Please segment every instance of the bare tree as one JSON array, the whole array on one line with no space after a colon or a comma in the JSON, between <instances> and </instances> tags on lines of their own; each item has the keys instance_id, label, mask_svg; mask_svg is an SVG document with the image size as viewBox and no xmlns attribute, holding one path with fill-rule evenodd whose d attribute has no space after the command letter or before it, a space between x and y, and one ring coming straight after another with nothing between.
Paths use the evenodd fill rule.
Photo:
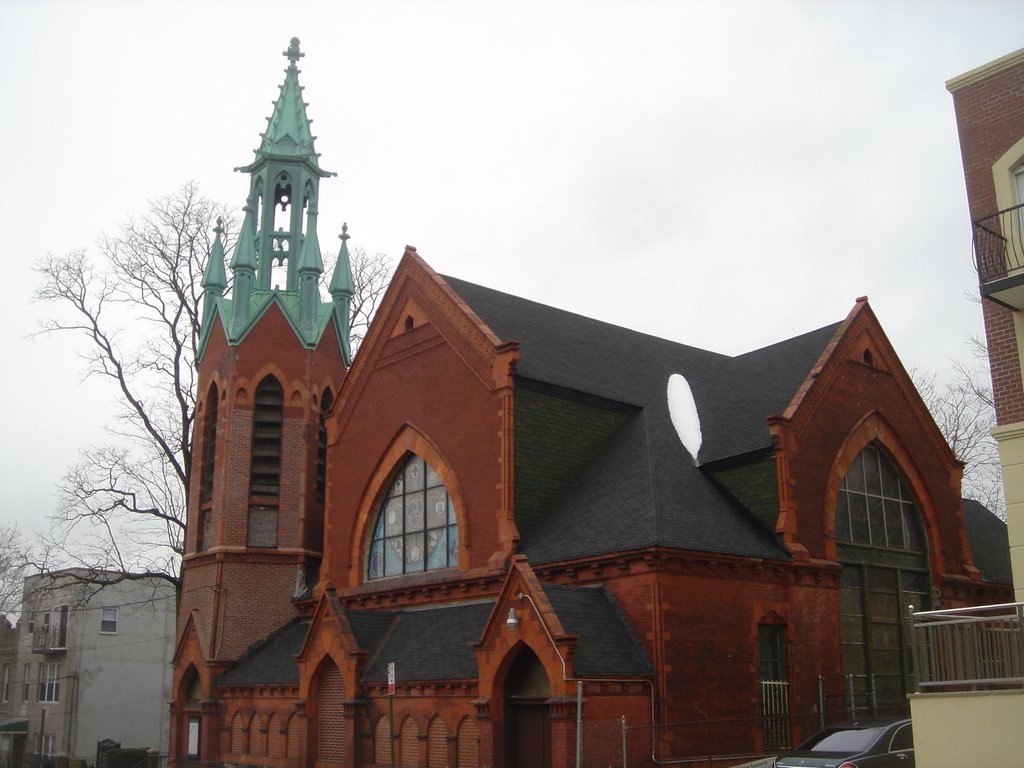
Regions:
<instances>
[{"instance_id":1,"label":"bare tree","mask_svg":"<svg viewBox=\"0 0 1024 768\"><path fill-rule=\"evenodd\" d=\"M0 617L17 615L20 607L23 589L23 579L25 555L20 534L16 528L8 526L0 526L0 538L3 542L3 546L0 550Z\"/></svg>"},{"instance_id":2,"label":"bare tree","mask_svg":"<svg viewBox=\"0 0 1024 768\"><path fill-rule=\"evenodd\" d=\"M368 254L362 247L356 246L351 255L351 263L354 291L351 301L350 322L350 342L352 354L356 353L366 333L381 298L388 285L393 268L392 260L383 253Z\"/></svg>"},{"instance_id":3,"label":"bare tree","mask_svg":"<svg viewBox=\"0 0 1024 768\"><path fill-rule=\"evenodd\" d=\"M195 184L187 184L170 196L152 202L142 220L129 220L117 236L102 238L98 263L79 251L60 258L50 256L36 266L43 279L34 296L61 309L62 317L45 322L40 333L71 332L83 339L84 375L104 377L113 384L118 410L109 445L85 448L59 486L59 502L51 530L33 564L44 572L67 567L81 568L79 579L100 585L127 579L158 577L179 586L192 463L192 443L196 393L196 364L201 318L201 280L214 244L214 222L223 218L226 251L230 250L236 232L235 219L200 193ZM390 275L390 262L380 254L370 257L358 248L351 262L357 290L352 300L353 326L359 341Z\"/></svg>"},{"instance_id":4,"label":"bare tree","mask_svg":"<svg viewBox=\"0 0 1024 768\"><path fill-rule=\"evenodd\" d=\"M983 347L975 338L973 342L978 365L971 366L960 361L954 361L952 379L944 385L939 384L935 375L914 371L913 376L916 385L938 426L956 456L965 464L962 488L962 495L983 504L1000 518L1005 519L1005 502L1003 496L1001 467L997 444L991 432L995 422L994 404L991 390L985 382L987 371L981 363L988 360Z\"/></svg>"}]
</instances>

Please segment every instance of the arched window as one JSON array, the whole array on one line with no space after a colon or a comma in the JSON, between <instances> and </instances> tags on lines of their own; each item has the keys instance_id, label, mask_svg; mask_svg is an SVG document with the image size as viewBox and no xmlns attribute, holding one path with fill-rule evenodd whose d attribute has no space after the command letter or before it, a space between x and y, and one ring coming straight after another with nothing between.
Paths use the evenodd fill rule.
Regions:
<instances>
[{"instance_id":1,"label":"arched window","mask_svg":"<svg viewBox=\"0 0 1024 768\"><path fill-rule=\"evenodd\" d=\"M326 415L333 403L333 394L328 387L321 396L321 405L319 417L318 444L316 474L316 497L318 502L322 504L325 498L327 441Z\"/></svg>"},{"instance_id":2,"label":"arched window","mask_svg":"<svg viewBox=\"0 0 1024 768\"><path fill-rule=\"evenodd\" d=\"M421 457L411 453L391 477L385 497L379 508L373 530L367 572L368 578L372 579L456 566L458 561L458 532L454 507L439 474Z\"/></svg>"},{"instance_id":3,"label":"arched window","mask_svg":"<svg viewBox=\"0 0 1024 768\"><path fill-rule=\"evenodd\" d=\"M855 459L843 480L837 501L835 532L837 541L876 548L920 553L925 550L920 525L920 515L907 483L886 456L875 445L867 445Z\"/></svg>"},{"instance_id":4,"label":"arched window","mask_svg":"<svg viewBox=\"0 0 1024 768\"><path fill-rule=\"evenodd\" d=\"M206 502L212 498L213 491L217 428L218 410L218 393L216 383L210 387L207 399L204 427L204 441L202 470L201 501Z\"/></svg>"},{"instance_id":5,"label":"arched window","mask_svg":"<svg viewBox=\"0 0 1024 768\"><path fill-rule=\"evenodd\" d=\"M907 623L907 608L929 609L930 579L922 517L908 481L877 444L868 444L855 459L843 479L837 498L835 521L836 550L843 567L839 596L843 674L847 687L844 695L856 714L865 713L875 717L906 714L906 694L915 689Z\"/></svg>"},{"instance_id":6,"label":"arched window","mask_svg":"<svg viewBox=\"0 0 1024 768\"><path fill-rule=\"evenodd\" d=\"M250 547L275 547L277 543L277 500L280 490L280 482L284 395L282 387L275 377L267 375L256 388L254 399L250 468L250 503L247 540Z\"/></svg>"}]
</instances>

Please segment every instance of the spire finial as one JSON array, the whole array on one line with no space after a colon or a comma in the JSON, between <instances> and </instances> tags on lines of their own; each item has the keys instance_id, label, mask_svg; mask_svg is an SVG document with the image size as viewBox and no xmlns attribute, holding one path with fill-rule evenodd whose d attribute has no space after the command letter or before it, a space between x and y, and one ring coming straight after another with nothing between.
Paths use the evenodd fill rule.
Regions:
<instances>
[{"instance_id":1,"label":"spire finial","mask_svg":"<svg viewBox=\"0 0 1024 768\"><path fill-rule=\"evenodd\" d=\"M342 234L338 236L343 242L343 244L349 239L347 223L343 223L342 230Z\"/></svg>"},{"instance_id":2,"label":"spire finial","mask_svg":"<svg viewBox=\"0 0 1024 768\"><path fill-rule=\"evenodd\" d=\"M299 59L305 56L305 54L300 52L299 46L300 42L298 37L293 37L290 41L288 49L281 54L288 58L292 65L295 65Z\"/></svg>"},{"instance_id":3,"label":"spire finial","mask_svg":"<svg viewBox=\"0 0 1024 768\"><path fill-rule=\"evenodd\" d=\"M223 225L223 217L218 216L216 220L216 226L214 229L214 233L219 237L224 232Z\"/></svg>"}]
</instances>

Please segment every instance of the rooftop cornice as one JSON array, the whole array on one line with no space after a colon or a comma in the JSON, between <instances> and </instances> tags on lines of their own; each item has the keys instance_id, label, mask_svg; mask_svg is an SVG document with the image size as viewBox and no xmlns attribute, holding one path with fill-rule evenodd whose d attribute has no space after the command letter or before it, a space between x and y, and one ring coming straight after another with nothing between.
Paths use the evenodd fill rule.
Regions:
<instances>
[{"instance_id":1,"label":"rooftop cornice","mask_svg":"<svg viewBox=\"0 0 1024 768\"><path fill-rule=\"evenodd\" d=\"M991 77L1019 65L1024 65L1024 48L1023 48L957 76L946 81L945 86L950 93L954 93Z\"/></svg>"}]
</instances>

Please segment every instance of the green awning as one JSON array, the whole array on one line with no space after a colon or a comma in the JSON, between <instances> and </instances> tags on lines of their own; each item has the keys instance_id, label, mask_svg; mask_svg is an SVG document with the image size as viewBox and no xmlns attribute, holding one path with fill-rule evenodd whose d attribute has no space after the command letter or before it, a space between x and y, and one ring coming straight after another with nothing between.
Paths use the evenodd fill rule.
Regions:
<instances>
[{"instance_id":1,"label":"green awning","mask_svg":"<svg viewBox=\"0 0 1024 768\"><path fill-rule=\"evenodd\" d=\"M28 730L28 718L14 718L0 721L0 734L27 734Z\"/></svg>"}]
</instances>

